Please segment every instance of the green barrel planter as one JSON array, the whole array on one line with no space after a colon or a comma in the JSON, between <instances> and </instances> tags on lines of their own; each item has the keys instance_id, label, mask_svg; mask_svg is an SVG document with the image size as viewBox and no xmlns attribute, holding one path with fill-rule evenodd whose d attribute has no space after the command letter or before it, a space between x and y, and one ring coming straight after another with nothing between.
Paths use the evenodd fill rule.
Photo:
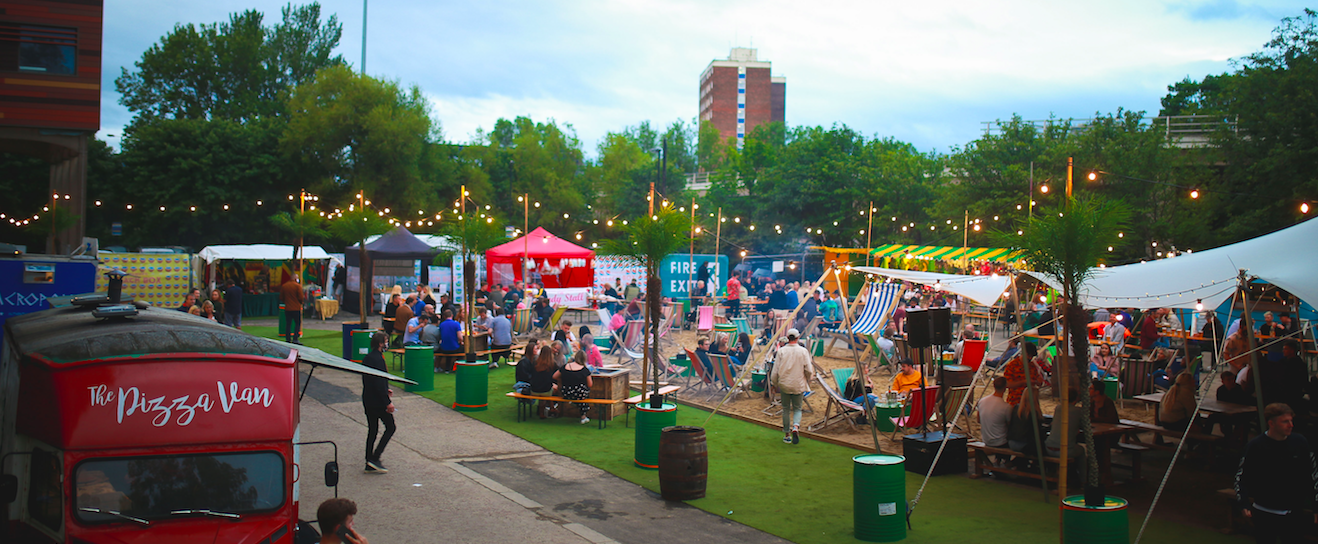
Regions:
<instances>
[{"instance_id":1,"label":"green barrel planter","mask_svg":"<svg viewBox=\"0 0 1318 544\"><path fill-rule=\"evenodd\" d=\"M405 384L404 389L409 392L426 391L434 390L434 365L433 347L426 345L417 345L404 347L404 377L418 383L414 384Z\"/></svg>"},{"instance_id":2,"label":"green barrel planter","mask_svg":"<svg viewBox=\"0 0 1318 544\"><path fill-rule=\"evenodd\" d=\"M458 361L456 365L456 380L454 410L467 412L484 411L488 409L488 380L489 370L487 361L476 361L472 362Z\"/></svg>"},{"instance_id":3,"label":"green barrel planter","mask_svg":"<svg viewBox=\"0 0 1318 544\"><path fill-rule=\"evenodd\" d=\"M370 339L373 334L380 331L376 329L360 329L351 331L351 337L352 347L350 360L359 363L363 362L365 357L370 351Z\"/></svg>"},{"instance_id":4,"label":"green barrel planter","mask_svg":"<svg viewBox=\"0 0 1318 544\"><path fill-rule=\"evenodd\" d=\"M900 456L877 454L865 454L853 457L853 510L855 539L871 542L894 542L906 539L906 489L904 463L905 458Z\"/></svg>"},{"instance_id":5,"label":"green barrel planter","mask_svg":"<svg viewBox=\"0 0 1318 544\"><path fill-rule=\"evenodd\" d=\"M1068 544L1127 544L1129 540L1128 502L1118 497L1107 496L1104 505L1095 507L1086 506L1083 494L1066 497L1062 502L1063 543Z\"/></svg>"},{"instance_id":6,"label":"green barrel planter","mask_svg":"<svg viewBox=\"0 0 1318 544\"><path fill-rule=\"evenodd\" d=\"M662 430L666 427L675 426L677 417L675 404L664 403L660 409L651 408L648 401L635 406L637 423L635 439L634 464L641 468L649 470L657 470L659 466L658 460L659 448L662 437Z\"/></svg>"}]
</instances>

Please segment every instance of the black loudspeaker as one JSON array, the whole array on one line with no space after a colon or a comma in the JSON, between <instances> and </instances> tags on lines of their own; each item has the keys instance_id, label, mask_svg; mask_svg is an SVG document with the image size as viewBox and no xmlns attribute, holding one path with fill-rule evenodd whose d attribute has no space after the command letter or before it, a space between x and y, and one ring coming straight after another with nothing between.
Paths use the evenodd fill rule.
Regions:
<instances>
[{"instance_id":1,"label":"black loudspeaker","mask_svg":"<svg viewBox=\"0 0 1318 544\"><path fill-rule=\"evenodd\" d=\"M932 345L948 345L952 344L953 340L951 328L951 308L935 308L928 310L931 330L930 335L930 341Z\"/></svg>"},{"instance_id":2,"label":"black loudspeaker","mask_svg":"<svg viewBox=\"0 0 1318 544\"><path fill-rule=\"evenodd\" d=\"M908 310L906 320L906 340L910 348L926 348L932 346L930 335L930 312L927 310Z\"/></svg>"},{"instance_id":3,"label":"black loudspeaker","mask_svg":"<svg viewBox=\"0 0 1318 544\"><path fill-rule=\"evenodd\" d=\"M932 432L908 435L903 438L903 453L905 457L905 470L922 475L927 473L934 462L943 437L943 432L934 431ZM968 462L968 447L966 435L952 433L947 444L932 473L933 475L960 474L967 472Z\"/></svg>"}]
</instances>

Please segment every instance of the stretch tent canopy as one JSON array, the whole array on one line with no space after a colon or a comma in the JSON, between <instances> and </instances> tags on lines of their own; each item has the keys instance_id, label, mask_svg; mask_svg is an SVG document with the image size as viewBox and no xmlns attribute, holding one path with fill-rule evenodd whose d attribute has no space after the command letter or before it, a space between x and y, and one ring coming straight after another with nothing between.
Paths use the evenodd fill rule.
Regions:
<instances>
[{"instance_id":1,"label":"stretch tent canopy","mask_svg":"<svg viewBox=\"0 0 1318 544\"><path fill-rule=\"evenodd\" d=\"M993 306L996 302L1009 288L1011 278L1003 276L962 275L903 270L874 267L852 267L854 271L908 281L925 285L938 285L940 290L966 297L984 306Z\"/></svg>"},{"instance_id":2,"label":"stretch tent canopy","mask_svg":"<svg viewBox=\"0 0 1318 544\"><path fill-rule=\"evenodd\" d=\"M198 255L208 264L220 260L290 260L295 258L296 246L264 244L254 244L250 245L216 245L204 247ZM308 245L302 248L302 259L309 260L323 260L331 258L320 246Z\"/></svg>"},{"instance_id":3,"label":"stretch tent canopy","mask_svg":"<svg viewBox=\"0 0 1318 544\"><path fill-rule=\"evenodd\" d=\"M1247 276L1254 277L1281 288L1310 304L1318 303L1318 278L1313 274L1318 268L1318 252L1314 251L1314 241L1318 239L1318 221L1307 221L1283 230L1241 242L1205 251L1183 254L1171 258L1094 270L1078 297L1084 307L1177 308L1192 308L1201 301L1205 308L1216 308L1234 293L1239 269L1245 269ZM1051 276L1034 272L1026 272L1055 288L1061 288Z\"/></svg>"},{"instance_id":4,"label":"stretch tent canopy","mask_svg":"<svg viewBox=\"0 0 1318 544\"><path fill-rule=\"evenodd\" d=\"M1005 248L986 248L964 247L908 245L900 244L885 244L874 249L871 253L875 258L887 257L914 258L937 260L955 260L966 259L974 261L987 261L1009 263L1022 259L1020 252Z\"/></svg>"}]
</instances>

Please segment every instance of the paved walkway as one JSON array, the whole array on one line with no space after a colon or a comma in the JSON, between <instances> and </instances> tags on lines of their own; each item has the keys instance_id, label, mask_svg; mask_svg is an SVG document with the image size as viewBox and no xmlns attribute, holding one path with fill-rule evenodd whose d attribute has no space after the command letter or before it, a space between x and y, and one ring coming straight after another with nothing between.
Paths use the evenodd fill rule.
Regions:
<instances>
[{"instance_id":1,"label":"paved walkway","mask_svg":"<svg viewBox=\"0 0 1318 544\"><path fill-rule=\"evenodd\" d=\"M398 430L382 458L390 471L386 474L364 474L365 422L360 403L361 380L357 375L318 369L301 402L301 441L332 440L337 444L341 475L338 494L358 502L357 528L373 542L435 542L638 543L659 540L670 543L723 542L771 543L787 541L681 503L665 502L654 493L588 465L564 457L419 396L395 388ZM301 448L301 518L314 519L316 507L335 492L323 485L321 466L333 457L329 445L311 445Z\"/></svg>"}]
</instances>

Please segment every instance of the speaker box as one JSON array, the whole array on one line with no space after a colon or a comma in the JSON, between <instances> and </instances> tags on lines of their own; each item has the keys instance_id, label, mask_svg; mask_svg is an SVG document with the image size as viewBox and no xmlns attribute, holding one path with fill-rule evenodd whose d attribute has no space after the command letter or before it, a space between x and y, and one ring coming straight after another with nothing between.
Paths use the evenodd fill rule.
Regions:
<instances>
[{"instance_id":1,"label":"speaker box","mask_svg":"<svg viewBox=\"0 0 1318 544\"><path fill-rule=\"evenodd\" d=\"M930 326L930 339L931 345L949 345L953 343L953 338L951 328L951 308L934 308L928 310Z\"/></svg>"},{"instance_id":2,"label":"speaker box","mask_svg":"<svg viewBox=\"0 0 1318 544\"><path fill-rule=\"evenodd\" d=\"M932 346L930 335L930 314L928 310L908 310L906 320L906 339L910 348L926 348Z\"/></svg>"},{"instance_id":3,"label":"speaker box","mask_svg":"<svg viewBox=\"0 0 1318 544\"><path fill-rule=\"evenodd\" d=\"M933 464L943 438L943 433L939 431L908 435L903 438L903 453L905 457L905 467L907 471L923 475L927 473ZM952 433L932 475L957 474L966 473L968 464L967 439L965 435Z\"/></svg>"}]
</instances>

